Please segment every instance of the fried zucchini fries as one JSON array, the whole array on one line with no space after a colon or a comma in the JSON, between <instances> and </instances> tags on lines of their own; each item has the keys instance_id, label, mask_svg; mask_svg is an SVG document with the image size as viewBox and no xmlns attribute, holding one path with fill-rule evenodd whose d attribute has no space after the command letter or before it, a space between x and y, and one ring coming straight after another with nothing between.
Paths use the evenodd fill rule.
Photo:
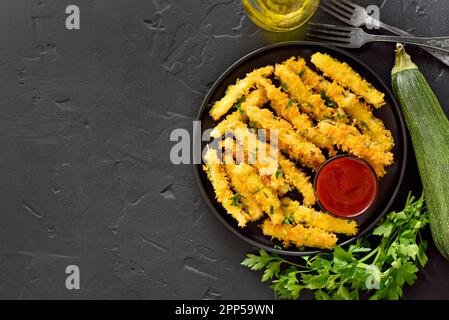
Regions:
<instances>
[{"instance_id":1,"label":"fried zucchini fries","mask_svg":"<svg viewBox=\"0 0 449 320\"><path fill-rule=\"evenodd\" d=\"M303 202L305 206L312 206L316 203L316 199L315 194L312 183L310 181L308 176L299 169L288 159L281 155L278 158L282 174L289 183L294 186L299 193L303 196Z\"/></svg>"},{"instance_id":2,"label":"fried zucchini fries","mask_svg":"<svg viewBox=\"0 0 449 320\"><path fill-rule=\"evenodd\" d=\"M339 61L326 54L316 53L311 58L311 62L320 70L322 71L324 75L332 79L344 87L348 88L358 96L363 98L370 104L377 108L382 107L385 103L384 98L384 94L380 92L364 79L347 64Z\"/></svg>"},{"instance_id":3,"label":"fried zucchini fries","mask_svg":"<svg viewBox=\"0 0 449 320\"><path fill-rule=\"evenodd\" d=\"M238 200L238 196L231 190L225 171L215 149L208 149L204 157L206 164L202 167L207 174L216 194L216 198L223 206L226 211L238 222L238 226L242 228L252 219L242 208Z\"/></svg>"},{"instance_id":4,"label":"fried zucchini fries","mask_svg":"<svg viewBox=\"0 0 449 320\"><path fill-rule=\"evenodd\" d=\"M286 197L281 200L281 204L282 210L286 218L285 222L292 224L306 224L313 227L316 227L328 232L350 235L355 235L357 232L357 224L354 220L341 219L322 212L316 211L314 209L303 206L297 201L292 200Z\"/></svg>"},{"instance_id":5,"label":"fried zucchini fries","mask_svg":"<svg viewBox=\"0 0 449 320\"><path fill-rule=\"evenodd\" d=\"M274 191L276 191L281 198L283 196L292 189L291 185L287 182L281 174L279 174L280 170L277 159L270 159L262 160L258 158L256 153L251 154L252 152L248 150L246 145L242 145L239 141L236 141L231 138L226 138L221 145L225 148L225 163L247 163L252 165L256 168L261 179L266 186L270 187Z\"/></svg>"},{"instance_id":6,"label":"fried zucchini fries","mask_svg":"<svg viewBox=\"0 0 449 320\"><path fill-rule=\"evenodd\" d=\"M327 149L330 155L335 155L335 150L330 140L320 134L314 127L308 115L299 111L298 102L289 98L289 96L273 85L269 79L258 77L256 80L258 85L265 89L267 97L271 103L271 106L278 116L283 118L290 122L298 131L298 133L306 138L321 148Z\"/></svg>"},{"instance_id":7,"label":"fried zucchini fries","mask_svg":"<svg viewBox=\"0 0 449 320\"><path fill-rule=\"evenodd\" d=\"M320 122L318 125L318 129L325 135L334 141L334 143L340 147L342 151L350 153L355 156L363 159L371 165L375 171L378 177L383 177L386 173L385 167L393 163L393 154L390 152L384 152L379 146L375 144L367 137L363 135L354 127L342 124L327 122Z\"/></svg>"},{"instance_id":8,"label":"fried zucchini fries","mask_svg":"<svg viewBox=\"0 0 449 320\"><path fill-rule=\"evenodd\" d=\"M211 137L216 138L223 136L230 125L231 124L237 121L241 121L246 122L247 117L245 113L246 105L258 106L259 107L266 103L268 101L266 95L264 91L260 89L256 89L249 94L247 98L240 104L238 109L229 115L214 128L211 133Z\"/></svg>"},{"instance_id":9,"label":"fried zucchini fries","mask_svg":"<svg viewBox=\"0 0 449 320\"><path fill-rule=\"evenodd\" d=\"M237 155L243 153L247 163L252 163L258 170L260 176L264 182L269 185L272 189L277 191L280 196L284 195L292 189L290 184L284 179L281 169L279 166L279 152L272 146L258 139L257 135L253 132L242 122L237 121L229 127L232 131L237 142L235 145Z\"/></svg>"},{"instance_id":10,"label":"fried zucchini fries","mask_svg":"<svg viewBox=\"0 0 449 320\"><path fill-rule=\"evenodd\" d=\"M309 177L298 168L290 160L279 153L276 158L275 154L277 151L270 145L258 140L256 135L250 131L246 125L240 122L236 122L230 127L234 133L234 135L240 145L247 143L253 139L257 139L257 145L256 147L259 152L262 151L269 150L269 154L264 161L257 161L256 166L259 170L259 175L263 178L261 179L267 178L273 190L277 190L280 195L282 195L290 191L292 185L303 197L304 205L308 206L312 206L316 203L316 199L312 184L309 179ZM244 146L243 150L249 150L249 148ZM272 170L276 167L275 171Z\"/></svg>"},{"instance_id":11,"label":"fried zucchini fries","mask_svg":"<svg viewBox=\"0 0 449 320\"><path fill-rule=\"evenodd\" d=\"M273 224L280 224L284 219L282 211L280 208L280 200L276 194L271 189L266 187L257 172L255 168L247 164L242 163L240 164L227 164L226 167L231 176L237 177L232 181L234 187L238 190L244 191L245 194L251 194L255 201L266 214L268 214Z\"/></svg>"},{"instance_id":12,"label":"fried zucchini fries","mask_svg":"<svg viewBox=\"0 0 449 320\"><path fill-rule=\"evenodd\" d=\"M309 68L303 58L291 58L276 65L259 68L247 74L244 78L229 86L223 98L215 102L209 112L211 117L216 123L210 135L218 143L219 149L207 149L203 168L214 189L217 199L242 229L249 224L260 223L264 235L281 241L284 246L311 247L331 250L338 243L337 235L355 236L358 231L358 223L353 220L338 218L319 209L317 197L311 179L327 158L334 156L339 152L351 154L368 162L380 179L386 174L386 167L392 164L394 140L392 134L380 119L374 116L372 107L379 108L385 104L384 95L365 80L348 65L322 53L316 53L310 58L316 69Z\"/></svg>"},{"instance_id":13,"label":"fried zucchini fries","mask_svg":"<svg viewBox=\"0 0 449 320\"><path fill-rule=\"evenodd\" d=\"M361 101L352 93L346 90L336 82L329 82L322 76L315 72L307 66L305 60L301 58L297 60L293 57L284 62L285 66L300 76L303 81L312 87L315 92L323 92L352 118L362 133L368 135L373 141L381 146L384 151L390 151L394 145L393 137L390 131L386 129L382 121L374 116L369 106Z\"/></svg>"},{"instance_id":14,"label":"fried zucchini fries","mask_svg":"<svg viewBox=\"0 0 449 320\"><path fill-rule=\"evenodd\" d=\"M312 247L326 249L331 249L336 245L337 239L335 234L326 232L319 228L313 227L307 227L301 224L294 225L282 224L275 225L268 219L263 222L262 229L263 234L282 241L284 246L287 247L292 243L298 247Z\"/></svg>"},{"instance_id":15,"label":"fried zucchini fries","mask_svg":"<svg viewBox=\"0 0 449 320\"><path fill-rule=\"evenodd\" d=\"M312 90L312 88L304 83L299 76L289 69L284 65L276 65L275 75L281 80L283 87L292 97L300 102L300 106L304 112L311 114L314 119L318 121L325 120L333 120L338 122L347 123L347 117L343 110L334 104L328 102L329 106L327 106L324 94L315 94Z\"/></svg>"},{"instance_id":16,"label":"fried zucchini fries","mask_svg":"<svg viewBox=\"0 0 449 320\"><path fill-rule=\"evenodd\" d=\"M225 164L226 170L230 180L232 186L237 193L236 200L240 200L246 210L250 215L252 221L257 221L263 216L263 212L258 203L255 201L253 196L244 185L241 180L242 177L233 170L235 163L231 162ZM230 147L234 149L234 141L229 138L225 140L225 147L228 151Z\"/></svg>"},{"instance_id":17,"label":"fried zucchini fries","mask_svg":"<svg viewBox=\"0 0 449 320\"><path fill-rule=\"evenodd\" d=\"M305 166L310 168L313 170L317 170L321 164L325 162L325 158L320 149L315 145L297 133L289 122L281 118L277 117L268 109L262 109L251 106L246 106L246 112L250 120L257 123L262 127L274 131L278 134L279 146L282 150L289 154L291 158L298 161Z\"/></svg>"},{"instance_id":18,"label":"fried zucchini fries","mask_svg":"<svg viewBox=\"0 0 449 320\"><path fill-rule=\"evenodd\" d=\"M225 114L229 111L234 104L238 103L239 99L240 99L249 93L250 89L255 85L255 76L261 76L266 77L273 73L275 67L271 66L267 66L262 68L254 70L252 73L247 74L245 78L241 80L237 80L236 84L229 86L224 97L213 105L210 111L210 114L213 119L217 121Z\"/></svg>"}]
</instances>

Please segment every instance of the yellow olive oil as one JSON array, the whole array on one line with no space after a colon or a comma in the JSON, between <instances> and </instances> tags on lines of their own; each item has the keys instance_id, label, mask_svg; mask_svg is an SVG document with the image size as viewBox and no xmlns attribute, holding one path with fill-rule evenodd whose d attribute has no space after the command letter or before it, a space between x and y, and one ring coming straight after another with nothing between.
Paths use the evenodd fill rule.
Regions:
<instances>
[{"instance_id":1,"label":"yellow olive oil","mask_svg":"<svg viewBox=\"0 0 449 320\"><path fill-rule=\"evenodd\" d=\"M309 20L312 17L318 6L320 0L242 0L242 4L250 19L256 24L262 28L270 31L279 32L284 32L293 30L299 27Z\"/></svg>"}]
</instances>

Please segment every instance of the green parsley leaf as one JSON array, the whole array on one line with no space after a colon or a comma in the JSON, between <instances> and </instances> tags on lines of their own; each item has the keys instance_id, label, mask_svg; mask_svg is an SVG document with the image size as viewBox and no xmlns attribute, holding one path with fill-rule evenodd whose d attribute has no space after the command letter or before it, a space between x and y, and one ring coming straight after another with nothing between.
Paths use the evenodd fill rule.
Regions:
<instances>
[{"instance_id":1,"label":"green parsley leaf","mask_svg":"<svg viewBox=\"0 0 449 320\"><path fill-rule=\"evenodd\" d=\"M282 170L279 166L275 173L275 177L278 178L282 178L283 176Z\"/></svg>"},{"instance_id":2,"label":"green parsley leaf","mask_svg":"<svg viewBox=\"0 0 449 320\"><path fill-rule=\"evenodd\" d=\"M350 300L359 299L360 293L364 290L372 300L387 299L399 299L402 295L404 285L411 285L416 281L418 269L426 264L427 260L426 252L427 242L422 239L421 231L428 225L428 215L425 209L423 196L419 199L409 196L402 211L388 213L371 234L358 240L347 248L335 247L331 253L323 253L310 257L301 257L299 261L290 261L273 254L260 250L258 255L248 254L242 265L257 271L263 269L262 282L271 282L270 287L278 297L289 299L299 299L302 290L306 288L314 291L315 298L320 300L341 299ZM295 222L288 216L283 222L290 225Z\"/></svg>"},{"instance_id":3,"label":"green parsley leaf","mask_svg":"<svg viewBox=\"0 0 449 320\"><path fill-rule=\"evenodd\" d=\"M328 107L336 109L337 107L338 109L338 105L328 96L326 91L324 90L320 90L320 94L321 98Z\"/></svg>"},{"instance_id":4,"label":"green parsley leaf","mask_svg":"<svg viewBox=\"0 0 449 320\"><path fill-rule=\"evenodd\" d=\"M237 194L229 198L230 202L231 200L231 205L233 206L240 207L240 202L243 197L241 195Z\"/></svg>"},{"instance_id":5,"label":"green parsley leaf","mask_svg":"<svg viewBox=\"0 0 449 320\"><path fill-rule=\"evenodd\" d=\"M281 87L284 91L288 91L288 87L285 83L281 83L280 85L280 89Z\"/></svg>"}]
</instances>

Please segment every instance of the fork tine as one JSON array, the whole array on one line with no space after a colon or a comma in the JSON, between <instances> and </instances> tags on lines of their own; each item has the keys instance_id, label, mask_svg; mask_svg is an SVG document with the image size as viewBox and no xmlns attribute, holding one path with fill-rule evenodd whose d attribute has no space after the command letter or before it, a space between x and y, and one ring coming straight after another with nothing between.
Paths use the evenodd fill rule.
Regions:
<instances>
[{"instance_id":1,"label":"fork tine","mask_svg":"<svg viewBox=\"0 0 449 320\"><path fill-rule=\"evenodd\" d=\"M352 1L346 0L340 0L341 2L346 3L346 4L354 9L360 8L362 7L356 4L351 2Z\"/></svg>"},{"instance_id":2,"label":"fork tine","mask_svg":"<svg viewBox=\"0 0 449 320\"><path fill-rule=\"evenodd\" d=\"M309 26L308 30L309 32L316 33L321 33L325 34L334 35L346 38L349 38L351 35L351 33L346 32L342 32L326 29L318 28L314 27L310 28Z\"/></svg>"},{"instance_id":3,"label":"fork tine","mask_svg":"<svg viewBox=\"0 0 449 320\"><path fill-rule=\"evenodd\" d=\"M340 7L336 5L332 2L333 3L329 2L326 4L335 12L345 17L346 18L351 19L352 15L353 15L353 11L351 12L349 12L346 10L341 9ZM331 1L333 0L329 0Z\"/></svg>"},{"instance_id":4,"label":"fork tine","mask_svg":"<svg viewBox=\"0 0 449 320\"><path fill-rule=\"evenodd\" d=\"M342 10L343 10L351 14L354 12L355 8L351 7L353 6L348 6L348 5L341 2L341 0L329 0L332 2L338 7Z\"/></svg>"},{"instance_id":5,"label":"fork tine","mask_svg":"<svg viewBox=\"0 0 449 320\"><path fill-rule=\"evenodd\" d=\"M310 26L308 27L313 27L331 30L335 31L351 32L358 28L351 27L347 27L334 25L327 24L317 23L310 22L308 25Z\"/></svg>"},{"instance_id":6,"label":"fork tine","mask_svg":"<svg viewBox=\"0 0 449 320\"><path fill-rule=\"evenodd\" d=\"M336 46L336 47L353 48L353 46L348 43L339 42L333 41L329 41L326 39L321 38L323 37L319 37L315 35L311 34L307 34L308 36L312 38L316 38L320 39L325 40L324 42L330 45Z\"/></svg>"},{"instance_id":7,"label":"fork tine","mask_svg":"<svg viewBox=\"0 0 449 320\"><path fill-rule=\"evenodd\" d=\"M327 7L328 4L324 2L321 2L319 6L322 10L333 16L343 22L347 24L350 24L350 18L342 15L333 10Z\"/></svg>"},{"instance_id":8,"label":"fork tine","mask_svg":"<svg viewBox=\"0 0 449 320\"><path fill-rule=\"evenodd\" d=\"M343 10L338 4L337 6L333 0L321 0L320 2L320 6L326 6L328 9L333 11L347 18L349 18L352 16L352 12L347 10Z\"/></svg>"},{"instance_id":9,"label":"fork tine","mask_svg":"<svg viewBox=\"0 0 449 320\"><path fill-rule=\"evenodd\" d=\"M343 43L349 43L350 38L346 38L338 36L332 36L322 33L324 34L313 32L308 32L307 35L313 37L326 40L330 40Z\"/></svg>"}]
</instances>

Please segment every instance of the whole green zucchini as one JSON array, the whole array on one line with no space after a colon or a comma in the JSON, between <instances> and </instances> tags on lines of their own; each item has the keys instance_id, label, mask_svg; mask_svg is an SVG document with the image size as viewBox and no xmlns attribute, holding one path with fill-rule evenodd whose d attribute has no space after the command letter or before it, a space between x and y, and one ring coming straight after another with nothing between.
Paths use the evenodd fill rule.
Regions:
<instances>
[{"instance_id":1,"label":"whole green zucchini","mask_svg":"<svg viewBox=\"0 0 449 320\"><path fill-rule=\"evenodd\" d=\"M392 82L393 90L399 102L411 136L425 195L427 207L429 213L432 236L438 249L445 258L449 260L449 121L442 109L440 103L423 75L412 61L402 45L397 45L395 66L392 71Z\"/></svg>"}]
</instances>

